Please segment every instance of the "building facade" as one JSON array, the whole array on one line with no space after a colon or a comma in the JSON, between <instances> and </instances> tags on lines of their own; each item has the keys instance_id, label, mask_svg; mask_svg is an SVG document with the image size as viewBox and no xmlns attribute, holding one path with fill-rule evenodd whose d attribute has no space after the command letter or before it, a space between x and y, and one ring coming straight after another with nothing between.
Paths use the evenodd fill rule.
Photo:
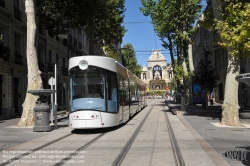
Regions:
<instances>
[{"instance_id":1,"label":"building facade","mask_svg":"<svg viewBox=\"0 0 250 166\"><path fill-rule=\"evenodd\" d=\"M147 67L145 66L142 67L141 75L141 79L146 83L147 89L148 90L166 90L166 89L172 78L173 74L173 72L171 66L166 64L166 60L167 61L161 52L161 50L152 50L152 53L147 61L148 62L148 66Z\"/></svg>"}]
</instances>

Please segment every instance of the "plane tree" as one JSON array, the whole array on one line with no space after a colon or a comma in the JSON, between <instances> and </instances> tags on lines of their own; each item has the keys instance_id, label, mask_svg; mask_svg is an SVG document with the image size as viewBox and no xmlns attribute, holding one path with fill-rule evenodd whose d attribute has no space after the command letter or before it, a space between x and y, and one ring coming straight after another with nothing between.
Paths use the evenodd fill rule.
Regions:
<instances>
[{"instance_id":1,"label":"plane tree","mask_svg":"<svg viewBox=\"0 0 250 166\"><path fill-rule=\"evenodd\" d=\"M174 71L174 75L177 76L177 70L181 69L185 73L181 76L184 80L184 84L186 84L185 80L188 78L188 70L186 60L187 56L189 60L189 66L191 70L189 71L193 71L192 52L191 47L192 49L190 38L194 32L193 24L197 18L202 6L200 4L201 0L187 0L189 1L183 0L158 0L160 1L152 0L141 0L143 7L140 8L141 12L146 16L150 16L155 30L157 34L161 39L163 43L162 46L167 49L169 49L172 65ZM177 55L177 64L174 60ZM185 94L186 85L184 87L184 96ZM179 86L179 80L177 77L177 83Z\"/></svg>"},{"instance_id":2,"label":"plane tree","mask_svg":"<svg viewBox=\"0 0 250 166\"><path fill-rule=\"evenodd\" d=\"M122 38L126 32L125 28L121 23L123 22L125 7L124 5L125 1L123 0L96 0L94 1L88 0L37 0L38 14L39 20L45 28L52 31L55 35L59 34L61 29L70 28L80 28L86 31L90 39L89 46L89 54L94 54L94 43L96 43L100 46L108 46L112 47L113 44L117 44L122 42Z\"/></svg>"},{"instance_id":3,"label":"plane tree","mask_svg":"<svg viewBox=\"0 0 250 166\"><path fill-rule=\"evenodd\" d=\"M35 0L25 0L25 11L27 18L27 45L26 50L27 56L28 82L27 90L36 90L40 89L42 85L41 72L38 66L37 53L35 45L36 41L36 23L38 18L41 24L47 29L53 31L55 35L59 35L62 29L67 28L82 28L87 32L90 38L90 43L89 54L93 53L94 43L97 43L101 46L107 46L111 47L115 44L120 43L125 32L125 28L121 24L123 21L123 12L125 11L124 0L97 0L93 1L89 0ZM23 109L22 116L16 126L21 127L34 126L34 109L38 97L27 92L23 105L22 104Z\"/></svg>"},{"instance_id":4,"label":"plane tree","mask_svg":"<svg viewBox=\"0 0 250 166\"><path fill-rule=\"evenodd\" d=\"M219 44L227 49L228 55L228 62L226 79L225 84L225 90L224 99L222 107L222 117L221 124L231 126L239 126L240 124L238 110L239 112L238 95L238 87L239 83L234 78L239 74L240 66L240 58L246 57L249 53L250 49L250 13L250 4L248 0L234 1L225 0L221 1L213 0L208 0L212 7L211 12L215 20L215 28L218 30L221 40Z\"/></svg>"}]
</instances>

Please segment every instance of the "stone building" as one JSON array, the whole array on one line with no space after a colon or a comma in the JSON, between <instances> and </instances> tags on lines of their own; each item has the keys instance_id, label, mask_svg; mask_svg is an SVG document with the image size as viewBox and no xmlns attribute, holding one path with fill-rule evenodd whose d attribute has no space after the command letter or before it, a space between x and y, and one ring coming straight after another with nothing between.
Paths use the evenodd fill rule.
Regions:
<instances>
[{"instance_id":1,"label":"stone building","mask_svg":"<svg viewBox=\"0 0 250 166\"><path fill-rule=\"evenodd\" d=\"M141 75L141 79L145 82L147 86L147 90L166 90L166 88L172 79L173 73L171 66L166 64L166 60L167 61L161 52L161 50L152 50L152 53L147 61L148 62L148 66L147 67L145 66L142 67Z\"/></svg>"}]
</instances>

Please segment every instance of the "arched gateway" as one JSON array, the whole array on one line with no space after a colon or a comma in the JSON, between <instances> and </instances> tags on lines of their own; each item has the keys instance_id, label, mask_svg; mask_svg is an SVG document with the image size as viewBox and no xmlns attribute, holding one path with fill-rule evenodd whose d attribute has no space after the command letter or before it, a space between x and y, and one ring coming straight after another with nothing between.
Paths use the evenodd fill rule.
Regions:
<instances>
[{"instance_id":1,"label":"arched gateway","mask_svg":"<svg viewBox=\"0 0 250 166\"><path fill-rule=\"evenodd\" d=\"M163 55L162 56L161 50L152 50L152 54L151 55L147 61L148 63L148 67L144 66L143 67L141 73L141 79L145 82L147 86L147 90L165 90L172 78L173 73L172 68L170 65L166 65L166 61L167 61Z\"/></svg>"}]
</instances>

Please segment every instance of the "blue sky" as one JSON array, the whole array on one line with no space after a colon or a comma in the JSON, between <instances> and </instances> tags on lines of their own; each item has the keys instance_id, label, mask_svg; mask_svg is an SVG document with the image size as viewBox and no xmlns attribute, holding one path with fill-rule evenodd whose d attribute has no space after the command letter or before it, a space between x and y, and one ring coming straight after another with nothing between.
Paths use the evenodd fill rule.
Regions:
<instances>
[{"instance_id":1,"label":"blue sky","mask_svg":"<svg viewBox=\"0 0 250 166\"><path fill-rule=\"evenodd\" d=\"M168 51L164 48L162 47L162 43L159 38L154 32L153 25L150 21L152 20L149 16L145 16L140 12L139 7L142 7L141 2L140 0L126 0L125 5L126 8L124 21L124 25L127 30L127 31L124 37L123 38L122 48L125 43L131 43L136 51L136 55L138 63L142 66L143 65L148 65L147 61L152 52L152 49L161 49L163 55L166 59L169 64L171 61Z\"/></svg>"},{"instance_id":2,"label":"blue sky","mask_svg":"<svg viewBox=\"0 0 250 166\"><path fill-rule=\"evenodd\" d=\"M170 56L169 56L167 51L163 51L163 50L167 50L161 46L161 42L158 37L154 32L153 25L150 21L152 20L149 16L145 16L140 12L139 7L142 7L141 2L140 0L126 0L125 6L126 8L124 22L124 26L126 27L127 31L124 37L123 38L122 48L125 43L131 43L135 49L136 53L137 60L140 65L146 65L147 67L147 61L152 52L152 49L161 49L162 51L163 56L167 59L167 63L171 62L170 61ZM145 52L139 52L141 51L147 51Z\"/></svg>"}]
</instances>

